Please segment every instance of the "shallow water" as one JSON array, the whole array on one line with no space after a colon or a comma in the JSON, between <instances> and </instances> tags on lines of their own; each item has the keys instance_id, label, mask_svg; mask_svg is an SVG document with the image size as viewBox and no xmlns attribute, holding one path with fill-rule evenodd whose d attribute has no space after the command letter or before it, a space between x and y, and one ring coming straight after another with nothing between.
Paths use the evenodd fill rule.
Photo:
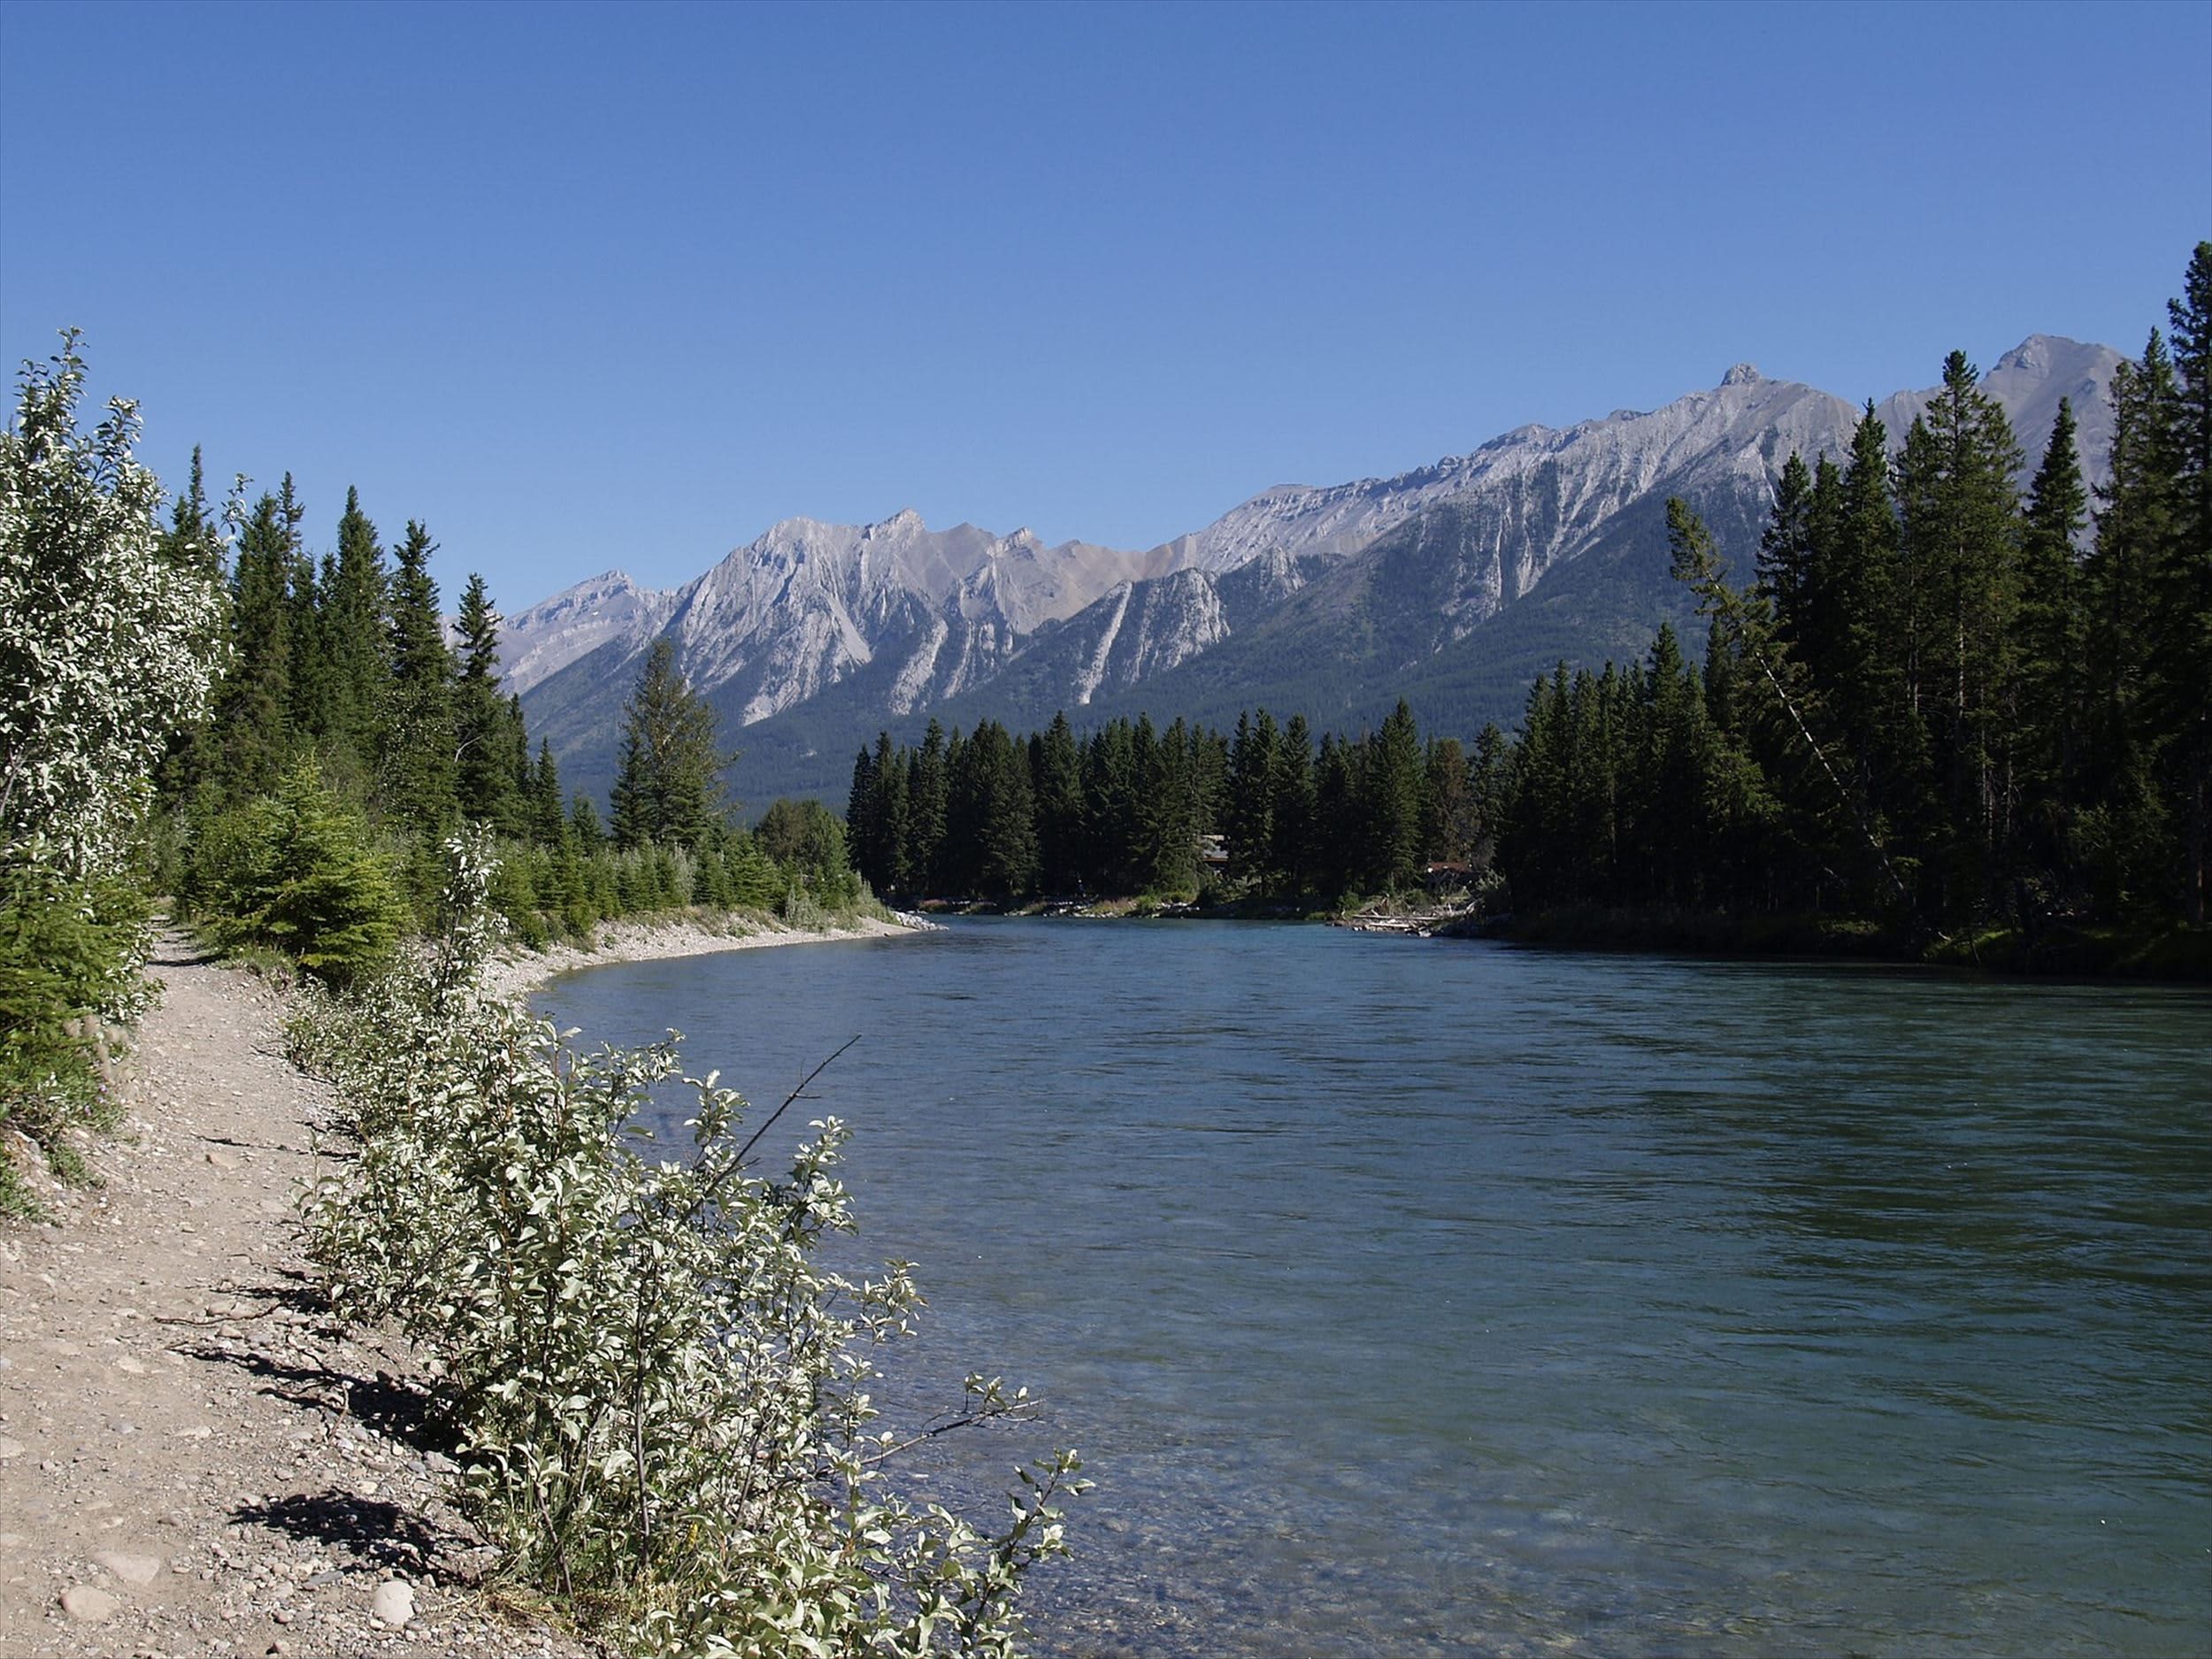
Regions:
<instances>
[{"instance_id":1,"label":"shallow water","mask_svg":"<svg viewBox=\"0 0 2212 1659\"><path fill-rule=\"evenodd\" d=\"M762 951L598 970L556 982L540 1005L596 1041L687 1033L690 1069L718 1068L765 1110L847 1036L864 1038L816 1087L805 1116L837 1113L856 1131L849 1171L870 1253L915 1259L933 1311L892 1392L939 1404L969 1369L1004 1372L1047 1396L1043 1424L965 1439L920 1476L952 1494L978 1491L1044 1444L1079 1445L1099 1488L1074 1513L1079 1557L1038 1581L1039 1652L1053 1655L2203 1655L2212 1624L2212 1000L2195 991L1997 982L1890 971L1539 952L1256 924L974 921L926 938Z\"/></svg>"}]
</instances>

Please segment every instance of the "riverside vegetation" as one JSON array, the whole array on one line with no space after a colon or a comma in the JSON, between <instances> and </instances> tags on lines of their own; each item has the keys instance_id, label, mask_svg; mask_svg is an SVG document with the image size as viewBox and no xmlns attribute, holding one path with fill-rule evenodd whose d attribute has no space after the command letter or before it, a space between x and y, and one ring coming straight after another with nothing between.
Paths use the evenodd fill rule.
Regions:
<instances>
[{"instance_id":1,"label":"riverside vegetation","mask_svg":"<svg viewBox=\"0 0 2212 1659\"><path fill-rule=\"evenodd\" d=\"M434 916L443 841L466 822L488 826L499 856L490 901L526 945L588 940L600 922L691 910L771 917L811 927L878 908L848 864L840 826L818 803L777 802L752 831L725 810L713 719L663 651L647 662L626 715L625 763L608 820L587 797L564 798L550 750L531 755L518 704L497 693L498 618L480 578L468 581L449 645L425 526L412 522L391 557L350 492L330 554L310 557L291 481L248 503L242 478L219 511L207 501L199 459L162 526L160 483L132 457L139 414L120 399L90 434L76 430L85 371L73 333L50 364L27 365L0 471L0 1122L65 1175L79 1166L72 1133L108 1120L104 1050L150 995L142 974L157 894L222 951L341 984L376 973ZM0 1210L26 1206L12 1159L0 1158Z\"/></svg>"},{"instance_id":2,"label":"riverside vegetation","mask_svg":"<svg viewBox=\"0 0 2212 1659\"><path fill-rule=\"evenodd\" d=\"M816 1247L851 1222L836 1170L842 1128L824 1121L780 1182L754 1172L737 1094L700 1079L690 1156L648 1161L631 1122L646 1093L676 1069L673 1048L589 1056L475 984L487 946L517 912L550 932L629 910L760 898L802 922L868 903L826 811L787 803L750 834L716 810L714 734L664 657L649 665L631 710L633 748L608 844L581 808L500 836L501 780L550 796L551 763L469 773L488 728L521 752L510 707L480 701L495 646L479 585L463 618L478 641L457 667L442 642L418 525L388 584L355 511L319 577L296 549L289 488L246 514L231 571L196 481L160 534L158 483L131 457L136 411L120 402L89 436L75 428L84 372L73 335L51 365L31 365L0 463L1 807L8 831L0 937L5 1128L37 1137L57 1165L98 1114L104 1032L144 1006L151 891L169 879L219 942L285 952L305 973L291 1041L296 1060L333 1081L351 1142L305 1205L312 1252L338 1312L397 1323L440 1379L436 1405L462 1454L461 1502L503 1555L504 1580L636 1652L695 1655L1013 1654L1022 1633L1015 1601L1029 1567L1064 1549L1058 1501L1081 1487L1071 1453L1025 1471L1010 1521L993 1533L886 1490L887 1466L907 1443L1021 1410L1026 1396L978 1377L954 1417L888 1430L868 1396L872 1348L908 1331L920 1301L904 1267L856 1281L820 1269ZM517 871L553 873L562 904L550 911ZM422 896L434 855L452 875Z\"/></svg>"},{"instance_id":3,"label":"riverside vegetation","mask_svg":"<svg viewBox=\"0 0 2212 1659\"><path fill-rule=\"evenodd\" d=\"M851 1229L850 1204L836 1173L843 1126L818 1120L781 1181L756 1175L747 1156L774 1118L745 1134L741 1098L710 1078L690 1079L692 1149L681 1159L647 1157L634 1120L677 1064L673 1046L588 1055L511 1003L476 995L472 981L490 931L484 901L494 869L482 842L457 840L439 948L345 997L310 993L292 1026L296 1057L334 1083L359 1136L358 1159L319 1187L307 1207L312 1248L343 1314L396 1324L436 1358L441 1411L458 1440L464 1509L503 1549L508 1578L554 1599L588 1629L623 1631L637 1651L676 1655L1013 1655L1023 1632L1016 1601L1028 1569L1065 1549L1059 1501L1084 1487L1069 1452L1023 1471L1009 1523L990 1536L940 1505L918 1506L887 1491L885 1463L915 1440L1020 1411L1026 1394L972 1376L960 1412L902 1432L882 1426L868 1392L873 1348L910 1333L921 1299L903 1263L870 1281L823 1271L814 1255L825 1235Z\"/></svg>"},{"instance_id":4,"label":"riverside vegetation","mask_svg":"<svg viewBox=\"0 0 2212 1659\"><path fill-rule=\"evenodd\" d=\"M1405 703L1376 731L1353 740L1249 712L1233 733L1118 719L1080 740L1064 715L1025 739L989 721L904 749L886 736L856 757L847 817L859 869L881 892L1021 902L1046 894L1137 894L1331 910L1442 874L1530 935L1865 950L2058 970L2208 972L2205 905L2212 877L2212 243L2197 245L2162 334L2115 377L2110 476L2092 498L2064 404L2027 491L2010 424L1961 353L1946 360L1940 391L1897 449L1870 404L1846 457L1786 457L1755 557L1719 548L1687 503L1669 508L1676 575L1694 588L1709 625L1701 664L1663 626L1644 663L1556 672L1532 687L1519 733L1424 741ZM1220 838L1225 860L1201 863L1208 837Z\"/></svg>"}]
</instances>

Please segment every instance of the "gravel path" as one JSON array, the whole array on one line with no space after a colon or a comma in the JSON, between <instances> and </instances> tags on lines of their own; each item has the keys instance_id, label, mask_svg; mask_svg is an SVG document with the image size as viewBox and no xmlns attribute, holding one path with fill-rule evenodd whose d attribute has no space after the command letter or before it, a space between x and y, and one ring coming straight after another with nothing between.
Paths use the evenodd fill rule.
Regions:
<instances>
[{"instance_id":1,"label":"gravel path","mask_svg":"<svg viewBox=\"0 0 2212 1659\"><path fill-rule=\"evenodd\" d=\"M58 1655L175 1659L180 1655L584 1655L596 1650L519 1623L473 1588L488 1557L442 1498L443 1462L422 1424L422 1388L404 1354L334 1327L302 1269L291 1200L330 1108L325 1094L282 1059L279 999L250 975L202 964L174 941L151 968L165 989L127 1066L128 1127L116 1141L87 1147L101 1186L46 1194L54 1225L0 1227L0 1653L17 1659Z\"/></svg>"}]
</instances>

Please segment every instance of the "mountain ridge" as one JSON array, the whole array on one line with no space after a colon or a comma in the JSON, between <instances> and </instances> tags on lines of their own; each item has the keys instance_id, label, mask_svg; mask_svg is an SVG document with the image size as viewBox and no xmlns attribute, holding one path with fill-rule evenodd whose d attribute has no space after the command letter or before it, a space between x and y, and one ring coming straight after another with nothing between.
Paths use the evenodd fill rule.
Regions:
<instances>
[{"instance_id":1,"label":"mountain ridge","mask_svg":"<svg viewBox=\"0 0 2212 1659\"><path fill-rule=\"evenodd\" d=\"M1562 428L1527 424L1421 468L1330 486L1277 485L1244 500L1204 527L1136 553L1071 540L1049 547L1025 528L1001 536L968 523L931 532L910 507L867 526L787 518L678 589L646 590L614 570L541 601L509 620L504 657L510 684L575 783L595 791L611 778L616 718L646 644L667 634L684 671L750 753L744 772L778 789L835 794L853 749L881 726L910 729L930 715L1034 724L1059 707L1104 717L1153 695L1169 713L1281 700L1318 676L1491 687L1448 699L1457 718L1498 718L1498 671L1528 666L1530 641L1617 649L1689 608L1665 580L1654 506L1668 494L1689 495L1719 521L1724 547L1754 545L1773 478L1789 452L1842 454L1863 406L1738 363L1716 384L1649 411L1620 410ZM2110 431L2105 389L2120 354L2102 346L2036 334L2002 355L1981 382L2015 420L2025 472L2039 458L2061 396L2074 401L2085 472L2101 476ZM1932 394L1908 389L1875 404L1895 448ZM1315 718L1358 711L1350 694L1321 698Z\"/></svg>"}]
</instances>

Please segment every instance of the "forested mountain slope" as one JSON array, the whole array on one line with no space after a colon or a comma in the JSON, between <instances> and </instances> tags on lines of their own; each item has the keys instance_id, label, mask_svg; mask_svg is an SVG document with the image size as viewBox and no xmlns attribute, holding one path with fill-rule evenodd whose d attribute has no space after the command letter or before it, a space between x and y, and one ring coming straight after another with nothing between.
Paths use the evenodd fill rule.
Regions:
<instances>
[{"instance_id":1,"label":"forested mountain slope","mask_svg":"<svg viewBox=\"0 0 2212 1659\"><path fill-rule=\"evenodd\" d=\"M1593 664L1640 651L1662 618L1686 626L1689 602L1667 578L1663 503L1677 494L1696 503L1730 557L1747 558L1787 456L1843 455L1863 405L1738 365L1717 386L1649 411L1622 411L1562 430L1532 426L1393 479L1263 491L1201 531L1135 555L1072 541L1049 549L1024 531L1002 539L970 526L931 533L911 511L863 528L787 520L675 594L649 594L608 576L531 607L508 625L509 680L574 783L600 789L612 774L613 712L653 637L672 637L685 673L718 709L744 757L734 777L743 796L839 792L855 749L883 726L910 738L929 719L1041 725L1062 707L1098 719L1145 708L1217 721L1255 703L1294 708L1350 726L1379 719L1402 691L1430 725L1460 731L1515 718L1532 675L1561 658ZM2077 410L2087 470L2101 477L2110 429L2107 392L2116 352L2039 334L2004 355L1984 379L2031 455L2039 452L2062 396ZM1931 395L1905 391L1877 406L1895 446Z\"/></svg>"}]
</instances>

